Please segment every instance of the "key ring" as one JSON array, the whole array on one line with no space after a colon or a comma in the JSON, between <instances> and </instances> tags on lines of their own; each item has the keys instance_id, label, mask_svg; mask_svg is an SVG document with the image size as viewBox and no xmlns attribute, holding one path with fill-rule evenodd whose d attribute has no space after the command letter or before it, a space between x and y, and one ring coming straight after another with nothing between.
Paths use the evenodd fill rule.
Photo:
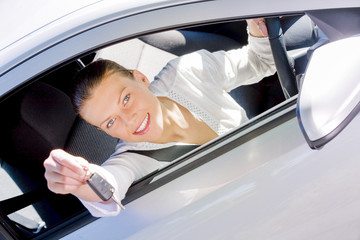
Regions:
<instances>
[{"instance_id":1,"label":"key ring","mask_svg":"<svg viewBox=\"0 0 360 240\"><path fill-rule=\"evenodd\" d=\"M85 166L83 166L83 170L85 171L85 176L84 174L83 182L85 182L90 178L92 174L89 168Z\"/></svg>"}]
</instances>

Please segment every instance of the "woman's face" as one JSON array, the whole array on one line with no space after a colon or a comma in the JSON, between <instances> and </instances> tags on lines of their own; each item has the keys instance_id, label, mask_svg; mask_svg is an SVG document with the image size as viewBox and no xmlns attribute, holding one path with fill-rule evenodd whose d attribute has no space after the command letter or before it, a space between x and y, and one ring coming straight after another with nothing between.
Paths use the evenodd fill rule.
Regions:
<instances>
[{"instance_id":1,"label":"woman's face","mask_svg":"<svg viewBox=\"0 0 360 240\"><path fill-rule=\"evenodd\" d=\"M163 119L160 102L148 89L149 81L140 71L133 70L134 80L116 73L106 74L100 84L93 89L91 97L83 104L80 114L87 122L101 129L111 136L130 142L150 142L155 141L163 134Z\"/></svg>"}]
</instances>

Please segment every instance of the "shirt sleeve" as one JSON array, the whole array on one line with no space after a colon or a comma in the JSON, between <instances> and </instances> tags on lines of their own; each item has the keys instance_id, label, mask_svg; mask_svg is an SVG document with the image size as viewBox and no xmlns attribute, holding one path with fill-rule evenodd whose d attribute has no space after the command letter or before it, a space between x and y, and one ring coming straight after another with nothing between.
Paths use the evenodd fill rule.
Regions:
<instances>
[{"instance_id":1,"label":"shirt sleeve","mask_svg":"<svg viewBox=\"0 0 360 240\"><path fill-rule=\"evenodd\" d=\"M227 92L241 85L246 85L258 82L267 76L273 75L276 71L271 49L268 38L258 38L249 36L249 44L239 49L227 51L219 51L212 53L205 50L200 50L173 60L164 68L167 72L172 72L175 76L179 76L183 79L196 79L210 86L218 86ZM173 68L173 71L169 71ZM170 90L171 86L168 87Z\"/></svg>"},{"instance_id":2,"label":"shirt sleeve","mask_svg":"<svg viewBox=\"0 0 360 240\"><path fill-rule=\"evenodd\" d=\"M249 36L249 44L242 48L225 52L226 51L219 51L214 53L210 56L206 56L208 64L209 70L212 74L216 74L215 71L222 74L223 78L219 77L215 79L222 88L228 92L241 85L246 85L256 83L263 79L265 77L274 74L276 70L268 38L258 38Z\"/></svg>"},{"instance_id":3,"label":"shirt sleeve","mask_svg":"<svg viewBox=\"0 0 360 240\"><path fill-rule=\"evenodd\" d=\"M149 157L134 153L125 152L118 155L114 155L101 166L93 165L90 166L93 171L95 171L107 180L115 189L114 197L120 202L124 198L126 193L133 182L138 179L160 168L166 164L158 161ZM110 200L106 202L90 202L80 199L80 200L93 216L97 217L112 216L119 214L120 208L114 201Z\"/></svg>"}]
</instances>

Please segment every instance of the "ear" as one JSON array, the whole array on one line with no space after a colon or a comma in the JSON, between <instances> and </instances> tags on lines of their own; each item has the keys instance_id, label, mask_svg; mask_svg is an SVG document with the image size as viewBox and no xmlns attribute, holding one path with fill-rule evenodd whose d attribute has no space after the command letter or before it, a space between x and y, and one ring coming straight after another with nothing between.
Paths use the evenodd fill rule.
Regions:
<instances>
[{"instance_id":1,"label":"ear","mask_svg":"<svg viewBox=\"0 0 360 240\"><path fill-rule=\"evenodd\" d=\"M144 74L137 70L133 70L132 73L135 80L140 81L145 84L146 87L149 87L150 83L146 76Z\"/></svg>"}]
</instances>

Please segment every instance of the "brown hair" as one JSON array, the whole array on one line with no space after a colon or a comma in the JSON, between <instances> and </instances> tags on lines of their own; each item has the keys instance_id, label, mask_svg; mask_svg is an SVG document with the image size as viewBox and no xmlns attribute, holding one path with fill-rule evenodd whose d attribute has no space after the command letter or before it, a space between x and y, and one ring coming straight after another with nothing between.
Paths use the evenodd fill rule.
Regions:
<instances>
[{"instance_id":1,"label":"brown hair","mask_svg":"<svg viewBox=\"0 0 360 240\"><path fill-rule=\"evenodd\" d=\"M109 60L98 60L91 63L84 68L79 71L76 75L73 82L72 101L75 111L79 113L85 101L89 99L92 95L92 90L101 83L101 82L107 74L118 73L126 77L133 79L132 71L127 69L113 61Z\"/></svg>"}]
</instances>

